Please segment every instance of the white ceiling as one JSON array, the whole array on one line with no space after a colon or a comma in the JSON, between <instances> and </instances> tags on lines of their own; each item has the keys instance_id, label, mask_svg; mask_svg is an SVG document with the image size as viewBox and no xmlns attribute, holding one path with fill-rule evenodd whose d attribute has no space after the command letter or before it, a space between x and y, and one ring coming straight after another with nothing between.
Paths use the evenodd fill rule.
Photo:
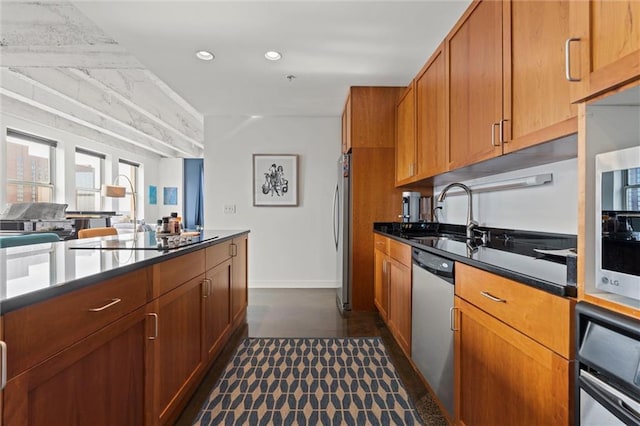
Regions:
<instances>
[{"instance_id":1,"label":"white ceiling","mask_svg":"<svg viewBox=\"0 0 640 426\"><path fill-rule=\"evenodd\" d=\"M341 112L348 87L371 85L403 86L408 84L469 4L469 0L427 1L194 1L77 1L71 2L92 21L198 111L205 115L265 115L338 116ZM216 59L207 63L197 60L193 54L202 48L215 53ZM263 56L266 50L277 50L283 54L283 59L276 63L265 60ZM288 80L286 75L295 75L296 79Z\"/></svg>"}]
</instances>

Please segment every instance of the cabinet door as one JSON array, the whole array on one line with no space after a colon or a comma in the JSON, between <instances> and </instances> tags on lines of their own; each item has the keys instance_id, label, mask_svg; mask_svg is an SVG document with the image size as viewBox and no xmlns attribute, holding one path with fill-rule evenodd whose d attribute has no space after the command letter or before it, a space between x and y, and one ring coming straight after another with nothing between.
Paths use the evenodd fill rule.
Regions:
<instances>
[{"instance_id":1,"label":"cabinet door","mask_svg":"<svg viewBox=\"0 0 640 426\"><path fill-rule=\"evenodd\" d=\"M233 240L232 276L231 293L231 315L232 323L235 324L240 320L246 312L247 302L247 262L248 240L247 235Z\"/></svg>"},{"instance_id":2,"label":"cabinet door","mask_svg":"<svg viewBox=\"0 0 640 426\"><path fill-rule=\"evenodd\" d=\"M154 310L158 316L158 338L154 341L156 355L154 360L155 394L154 407L155 423L165 423L177 415L176 411L182 408L180 404L185 395L191 391L203 367L202 346L203 327L202 310L202 297L204 273L165 294L154 301Z\"/></svg>"},{"instance_id":3,"label":"cabinet door","mask_svg":"<svg viewBox=\"0 0 640 426\"><path fill-rule=\"evenodd\" d=\"M512 0L504 3L508 9L505 15L505 27L508 31L505 41L511 43L505 46L504 57L505 79L505 142L503 146L503 153L512 152L525 147L554 139L577 132L577 107L571 103L570 84L564 76L565 58L563 51L565 40L570 37L569 22L569 1L528 1Z\"/></svg>"},{"instance_id":4,"label":"cabinet door","mask_svg":"<svg viewBox=\"0 0 640 426\"><path fill-rule=\"evenodd\" d=\"M203 355L205 360L211 360L216 356L229 329L230 325L230 295L232 271L232 261L229 259L207 271L206 276L207 280L203 294L204 311L203 348L205 352Z\"/></svg>"},{"instance_id":5,"label":"cabinet door","mask_svg":"<svg viewBox=\"0 0 640 426\"><path fill-rule=\"evenodd\" d=\"M400 346L409 357L411 352L411 321L412 307L411 298L412 294L411 279L411 268L392 259L388 262L389 272L389 292L390 296L389 307L389 319L390 327L396 339Z\"/></svg>"},{"instance_id":6,"label":"cabinet door","mask_svg":"<svg viewBox=\"0 0 640 426\"><path fill-rule=\"evenodd\" d=\"M388 256L379 250L375 250L374 253L375 271L374 280L374 302L382 319L386 322L388 318L389 276L388 272L389 268L388 263L389 265Z\"/></svg>"},{"instance_id":7,"label":"cabinet door","mask_svg":"<svg viewBox=\"0 0 640 426\"><path fill-rule=\"evenodd\" d=\"M434 53L416 79L415 87L416 93L416 153L417 173L419 178L427 178L448 171L448 141L446 135L446 93L444 44L441 44Z\"/></svg>"},{"instance_id":8,"label":"cabinet door","mask_svg":"<svg viewBox=\"0 0 640 426\"><path fill-rule=\"evenodd\" d=\"M351 148L351 98L352 97L348 96L346 101L345 106L342 117L342 152L347 153Z\"/></svg>"},{"instance_id":9,"label":"cabinet door","mask_svg":"<svg viewBox=\"0 0 640 426\"><path fill-rule=\"evenodd\" d=\"M415 174L415 160L416 150L415 127L415 109L414 90L413 85L410 85L398 103L396 109L396 128L397 133L396 148L396 184L400 185L411 179Z\"/></svg>"},{"instance_id":10,"label":"cabinet door","mask_svg":"<svg viewBox=\"0 0 640 426\"><path fill-rule=\"evenodd\" d=\"M146 329L146 315L143 307L106 327L10 380L5 389L4 425L17 425L76 426L93 425L145 425L145 348L148 343Z\"/></svg>"},{"instance_id":11,"label":"cabinet door","mask_svg":"<svg viewBox=\"0 0 640 426\"><path fill-rule=\"evenodd\" d=\"M568 48L571 62L569 73L576 81L572 82L572 99L576 101L605 91L640 77L640 33L638 29L640 20L640 0L593 0L589 1L570 1L571 25L571 37L575 39Z\"/></svg>"},{"instance_id":12,"label":"cabinet door","mask_svg":"<svg viewBox=\"0 0 640 426\"><path fill-rule=\"evenodd\" d=\"M471 7L446 39L449 55L448 71L449 85L449 101L450 167L456 168L501 155L500 136L499 126L503 117L502 103L503 99L502 36L502 2L484 0L477 2Z\"/></svg>"},{"instance_id":13,"label":"cabinet door","mask_svg":"<svg viewBox=\"0 0 640 426\"><path fill-rule=\"evenodd\" d=\"M456 423L470 425L522 424L524 418L527 424L550 425L568 425L570 421L570 411L572 397L569 386L571 371L569 361L505 324L462 300L456 296L455 305L458 311L455 338L456 412Z\"/></svg>"}]
</instances>

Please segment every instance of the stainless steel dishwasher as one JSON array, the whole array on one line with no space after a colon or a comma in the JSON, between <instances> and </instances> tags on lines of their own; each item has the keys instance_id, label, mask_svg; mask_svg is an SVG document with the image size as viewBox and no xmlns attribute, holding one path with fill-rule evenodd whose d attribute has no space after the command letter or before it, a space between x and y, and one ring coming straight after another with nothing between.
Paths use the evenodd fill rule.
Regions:
<instances>
[{"instance_id":1,"label":"stainless steel dishwasher","mask_svg":"<svg viewBox=\"0 0 640 426\"><path fill-rule=\"evenodd\" d=\"M451 323L452 309L454 305L454 262L413 247L412 251L413 271L412 292L412 347L411 356L413 361L448 412L449 418L453 418L454 411L453 334Z\"/></svg>"}]
</instances>

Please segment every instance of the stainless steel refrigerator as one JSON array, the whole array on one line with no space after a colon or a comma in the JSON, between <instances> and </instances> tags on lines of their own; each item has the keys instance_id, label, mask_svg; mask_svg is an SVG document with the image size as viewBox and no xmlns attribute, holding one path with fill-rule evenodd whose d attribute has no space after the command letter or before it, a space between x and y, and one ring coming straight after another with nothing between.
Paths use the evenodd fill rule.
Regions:
<instances>
[{"instance_id":1,"label":"stainless steel refrigerator","mask_svg":"<svg viewBox=\"0 0 640 426\"><path fill-rule=\"evenodd\" d=\"M341 313L351 310L352 285L352 252L351 213L352 209L351 196L351 181L350 177L351 157L350 153L339 156L337 163L337 181L334 195L333 214L333 228L337 259L337 278L338 284L336 299L338 307Z\"/></svg>"}]
</instances>

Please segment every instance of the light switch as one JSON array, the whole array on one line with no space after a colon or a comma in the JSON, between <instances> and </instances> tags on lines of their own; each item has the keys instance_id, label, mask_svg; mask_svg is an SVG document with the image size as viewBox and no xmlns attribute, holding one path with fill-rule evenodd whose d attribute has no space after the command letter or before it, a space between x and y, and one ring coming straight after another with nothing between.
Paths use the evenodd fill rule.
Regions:
<instances>
[{"instance_id":1,"label":"light switch","mask_svg":"<svg viewBox=\"0 0 640 426\"><path fill-rule=\"evenodd\" d=\"M234 204L232 205L225 205L224 208L224 213L227 214L235 214L236 212L236 205Z\"/></svg>"}]
</instances>

